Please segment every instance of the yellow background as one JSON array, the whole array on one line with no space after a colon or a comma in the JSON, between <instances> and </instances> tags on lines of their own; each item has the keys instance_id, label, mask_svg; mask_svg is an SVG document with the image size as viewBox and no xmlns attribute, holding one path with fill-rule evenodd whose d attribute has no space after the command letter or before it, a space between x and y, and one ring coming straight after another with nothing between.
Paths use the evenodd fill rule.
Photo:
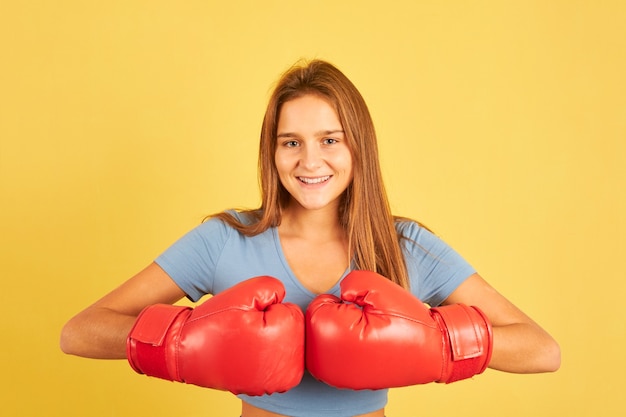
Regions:
<instances>
[{"instance_id":1,"label":"yellow background","mask_svg":"<svg viewBox=\"0 0 626 417\"><path fill-rule=\"evenodd\" d=\"M505 416L616 416L623 403L626 335L624 311L626 236L626 8L621 1L260 1L1 1L0 6L0 142L1 367L0 414L7 416L238 416L238 402L229 394L138 376L122 361L96 361L62 355L57 345L60 328L67 319L140 269L205 215L234 206L253 207L259 204L256 175L257 138L266 100L277 76L300 57L320 57L335 63L356 83L368 102L378 130L383 168L394 212L422 220L464 255L492 284L543 325L562 344L562 369L555 374L513 375L489 371L475 379L446 386L435 384L392 390L388 410L389 417L429 415Z\"/></svg>"}]
</instances>

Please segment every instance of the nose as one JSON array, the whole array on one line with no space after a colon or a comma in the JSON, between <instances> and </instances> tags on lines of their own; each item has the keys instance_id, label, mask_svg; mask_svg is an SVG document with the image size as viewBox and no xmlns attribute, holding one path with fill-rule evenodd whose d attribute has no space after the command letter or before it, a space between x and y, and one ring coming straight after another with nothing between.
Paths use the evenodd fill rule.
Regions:
<instances>
[{"instance_id":1,"label":"nose","mask_svg":"<svg viewBox=\"0 0 626 417\"><path fill-rule=\"evenodd\" d=\"M303 150L301 156L301 165L308 170L312 171L318 169L322 164L322 155L321 150L317 145L308 144L303 146Z\"/></svg>"}]
</instances>

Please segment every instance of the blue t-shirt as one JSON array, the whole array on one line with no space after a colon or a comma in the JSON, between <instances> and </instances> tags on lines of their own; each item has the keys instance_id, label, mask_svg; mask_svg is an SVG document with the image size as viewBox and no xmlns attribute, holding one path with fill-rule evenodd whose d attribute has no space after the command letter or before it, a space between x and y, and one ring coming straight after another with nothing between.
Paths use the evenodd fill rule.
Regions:
<instances>
[{"instance_id":1,"label":"blue t-shirt","mask_svg":"<svg viewBox=\"0 0 626 417\"><path fill-rule=\"evenodd\" d=\"M249 238L217 219L210 219L192 230L176 242L155 260L188 296L193 301L197 301L206 294L217 294L237 283L256 276L265 275L276 277L284 284L286 291L285 302L295 303L304 311L316 295L301 284L291 270L284 255L276 228L271 228L258 235ZM421 300L433 306L438 305L450 295L459 285L475 271L463 258L440 239L413 221L396 222L396 230L406 238L401 241L409 276L411 292ZM241 399L257 407L281 414L296 417L347 417L370 412L383 408L386 404L388 390L350 390L333 388L317 380L306 371L302 382L296 387L287 392L261 396L238 395ZM340 296L339 281L328 293ZM231 212L234 216L245 222L244 214Z\"/></svg>"}]
</instances>

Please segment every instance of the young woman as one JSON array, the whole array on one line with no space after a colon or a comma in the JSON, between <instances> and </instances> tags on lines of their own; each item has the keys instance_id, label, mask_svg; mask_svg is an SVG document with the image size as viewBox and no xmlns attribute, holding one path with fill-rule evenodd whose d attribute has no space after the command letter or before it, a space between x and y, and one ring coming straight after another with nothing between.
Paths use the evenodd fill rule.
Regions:
<instances>
[{"instance_id":1,"label":"young woman","mask_svg":"<svg viewBox=\"0 0 626 417\"><path fill-rule=\"evenodd\" d=\"M145 269L70 320L62 330L61 347L66 353L93 358L126 358L138 373L235 392L242 400L242 417L297 416L384 416L388 387L464 379L489 368L516 373L554 372L560 365L560 347L548 333L483 280L464 259L419 223L391 215L382 179L373 124L363 97L343 73L327 62L317 60L294 67L282 76L268 104L261 131L259 165L263 205L259 209L239 212L229 211L212 216L173 245ZM207 294L215 295L193 310L172 305L185 296L195 301Z\"/></svg>"}]
</instances>

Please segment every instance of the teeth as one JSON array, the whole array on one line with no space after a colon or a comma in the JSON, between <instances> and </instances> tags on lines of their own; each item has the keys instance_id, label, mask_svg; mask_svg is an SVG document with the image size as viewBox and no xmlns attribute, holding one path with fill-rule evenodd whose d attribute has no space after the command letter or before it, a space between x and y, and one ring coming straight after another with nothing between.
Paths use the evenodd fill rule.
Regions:
<instances>
[{"instance_id":1,"label":"teeth","mask_svg":"<svg viewBox=\"0 0 626 417\"><path fill-rule=\"evenodd\" d=\"M312 178L298 177L298 179L302 182L306 184L318 184L326 181L331 177L329 176L323 176L325 177Z\"/></svg>"}]
</instances>

